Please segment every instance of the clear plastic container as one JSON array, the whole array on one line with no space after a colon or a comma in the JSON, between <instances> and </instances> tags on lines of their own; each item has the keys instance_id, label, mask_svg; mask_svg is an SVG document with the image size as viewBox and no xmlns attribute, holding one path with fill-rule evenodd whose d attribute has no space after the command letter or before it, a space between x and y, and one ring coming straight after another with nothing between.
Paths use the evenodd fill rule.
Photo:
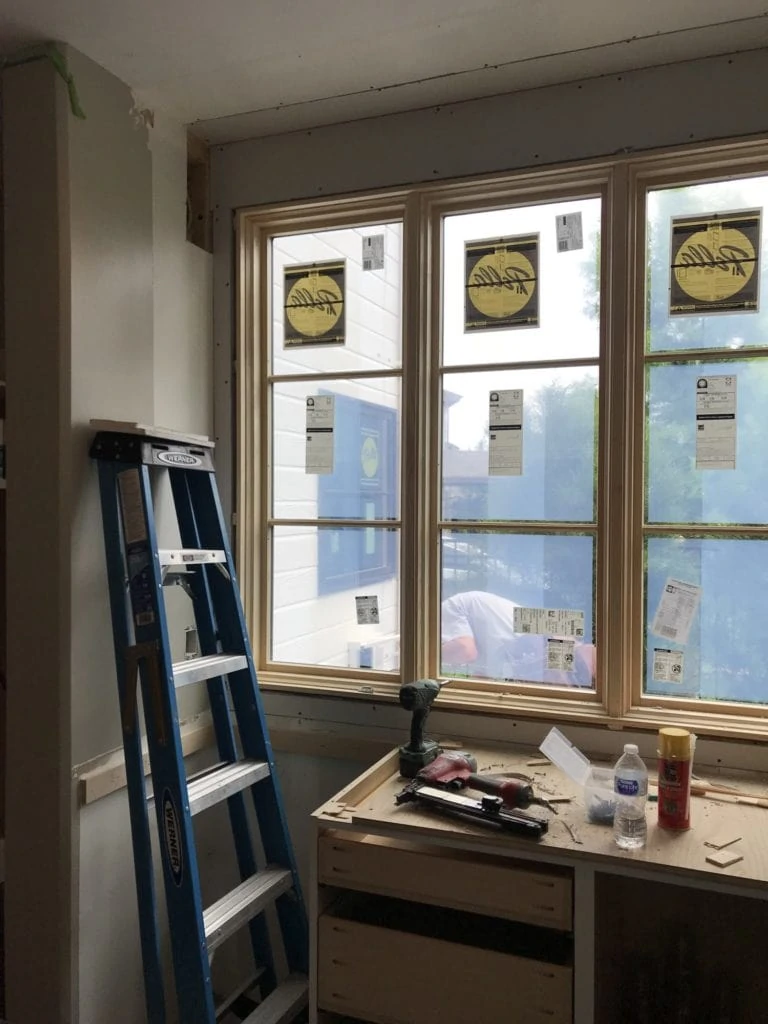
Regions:
<instances>
[{"instance_id":1,"label":"clear plastic container","mask_svg":"<svg viewBox=\"0 0 768 1024\"><path fill-rule=\"evenodd\" d=\"M612 825L618 798L614 790L614 768L592 767L584 788L584 799L587 819L590 823Z\"/></svg>"}]
</instances>

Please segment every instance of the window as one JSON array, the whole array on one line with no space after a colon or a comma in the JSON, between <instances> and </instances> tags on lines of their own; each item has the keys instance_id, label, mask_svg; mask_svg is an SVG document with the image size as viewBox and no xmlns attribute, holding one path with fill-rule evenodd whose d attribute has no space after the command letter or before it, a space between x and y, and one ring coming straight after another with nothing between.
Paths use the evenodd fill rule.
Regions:
<instances>
[{"instance_id":1,"label":"window","mask_svg":"<svg viewBox=\"0 0 768 1024\"><path fill-rule=\"evenodd\" d=\"M238 419L238 553L262 681L270 685L392 697L401 679L433 674L453 679L444 701L469 708L631 724L695 720L699 731L754 735L768 725L768 690L761 627L768 604L768 302L764 213L768 198L768 145L752 143L464 183L242 212Z\"/></svg>"}]
</instances>

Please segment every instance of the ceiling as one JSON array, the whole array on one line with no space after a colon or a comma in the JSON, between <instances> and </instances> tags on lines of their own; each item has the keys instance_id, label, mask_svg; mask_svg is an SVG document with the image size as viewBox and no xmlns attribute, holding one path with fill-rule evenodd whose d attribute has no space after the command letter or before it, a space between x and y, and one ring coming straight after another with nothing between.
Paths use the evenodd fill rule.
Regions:
<instances>
[{"instance_id":1,"label":"ceiling","mask_svg":"<svg viewBox=\"0 0 768 1024\"><path fill-rule=\"evenodd\" d=\"M768 45L768 0L559 0L216 0L133 0L127 4L94 0L3 0L0 15L0 52L9 53L30 42L57 39L73 45L133 87L142 105L159 108L189 124L208 141L220 142L443 103L668 62Z\"/></svg>"}]
</instances>

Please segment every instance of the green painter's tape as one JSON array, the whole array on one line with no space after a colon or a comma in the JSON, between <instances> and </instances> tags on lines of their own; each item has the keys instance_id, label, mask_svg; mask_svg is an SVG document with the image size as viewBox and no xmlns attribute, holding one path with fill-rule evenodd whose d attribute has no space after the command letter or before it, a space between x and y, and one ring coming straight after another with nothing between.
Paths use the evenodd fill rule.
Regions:
<instances>
[{"instance_id":1,"label":"green painter's tape","mask_svg":"<svg viewBox=\"0 0 768 1024\"><path fill-rule=\"evenodd\" d=\"M24 49L18 53L5 57L0 57L0 70L36 60L45 59L50 60L55 69L65 82L67 86L72 114L81 119L85 119L85 114L80 104L74 80L68 69L65 57L56 45L51 43L46 43Z\"/></svg>"}]
</instances>

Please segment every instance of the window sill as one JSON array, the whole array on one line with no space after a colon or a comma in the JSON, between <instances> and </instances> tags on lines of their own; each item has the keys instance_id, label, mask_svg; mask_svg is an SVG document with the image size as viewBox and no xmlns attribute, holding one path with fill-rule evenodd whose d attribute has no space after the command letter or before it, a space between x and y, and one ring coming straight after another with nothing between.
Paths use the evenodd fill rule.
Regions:
<instances>
[{"instance_id":1,"label":"window sill","mask_svg":"<svg viewBox=\"0 0 768 1024\"><path fill-rule=\"evenodd\" d=\"M616 731L656 732L662 726L677 726L689 729L699 736L727 740L761 742L768 740L768 718L746 716L742 711L738 715L651 706L633 707L621 716L610 717L602 704L578 700L494 691L484 693L477 689L463 688L454 683L442 691L439 700L439 711L445 712L585 725ZM392 705L398 703L399 679L372 674L370 680L268 672L259 672L259 683L262 691Z\"/></svg>"}]
</instances>

